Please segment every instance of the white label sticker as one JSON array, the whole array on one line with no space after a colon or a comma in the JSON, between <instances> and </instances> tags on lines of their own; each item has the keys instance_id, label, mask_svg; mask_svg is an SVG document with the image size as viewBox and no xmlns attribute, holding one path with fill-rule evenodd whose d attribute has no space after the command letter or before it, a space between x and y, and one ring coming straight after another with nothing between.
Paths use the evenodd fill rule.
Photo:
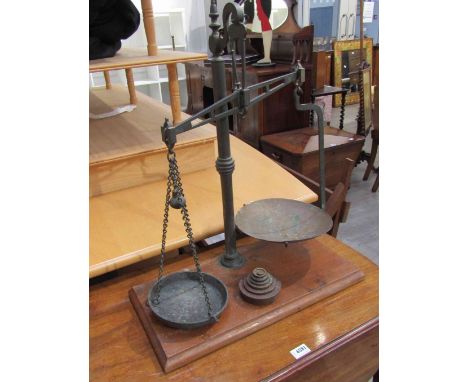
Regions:
<instances>
[{"instance_id":1,"label":"white label sticker","mask_svg":"<svg viewBox=\"0 0 468 382\"><path fill-rule=\"evenodd\" d=\"M290 352L295 359L298 359L311 352L311 351L305 344L301 344L301 345L290 351Z\"/></svg>"}]
</instances>

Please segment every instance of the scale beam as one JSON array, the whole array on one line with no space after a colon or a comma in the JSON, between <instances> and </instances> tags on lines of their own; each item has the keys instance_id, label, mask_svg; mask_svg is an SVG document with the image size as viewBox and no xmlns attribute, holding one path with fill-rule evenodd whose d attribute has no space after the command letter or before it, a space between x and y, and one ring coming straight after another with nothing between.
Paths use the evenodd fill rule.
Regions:
<instances>
[{"instance_id":1,"label":"scale beam","mask_svg":"<svg viewBox=\"0 0 468 382\"><path fill-rule=\"evenodd\" d=\"M238 113L244 114L250 107L254 105L292 83L302 84L304 76L304 68L298 64L292 72L245 88L236 89L229 95L221 99L173 127L170 126L168 119L166 119L165 124L161 127L162 137L168 147L174 147L177 135L219 120ZM263 93L251 99L250 93L263 89ZM223 111L219 111L230 104L239 105ZM210 117L195 124L191 124L196 120L202 118L207 115ZM280 82L280 84L270 88L271 85Z\"/></svg>"}]
</instances>

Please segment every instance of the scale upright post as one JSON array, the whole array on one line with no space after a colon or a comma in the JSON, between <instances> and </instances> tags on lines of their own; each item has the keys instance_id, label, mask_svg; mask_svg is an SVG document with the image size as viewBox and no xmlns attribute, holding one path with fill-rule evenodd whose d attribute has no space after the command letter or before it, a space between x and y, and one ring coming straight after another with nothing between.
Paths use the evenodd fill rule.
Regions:
<instances>
[{"instance_id":1,"label":"scale upright post","mask_svg":"<svg viewBox=\"0 0 468 382\"><path fill-rule=\"evenodd\" d=\"M237 251L236 242L236 231L234 216L233 189L232 174L235 167L230 148L229 124L228 115L216 121L218 152L218 157L216 161L216 168L220 175L223 205L223 212L225 236L225 251L220 260L222 265L229 268L236 268L240 267L244 264L245 260ZM210 59L212 71L214 98L215 102L222 99L227 96L224 58L221 57L225 46L225 40L220 36L219 31L220 25L217 21L219 17L216 0L211 0L210 13L211 23L209 26L212 32L209 38L209 46L210 50L213 55ZM216 110L219 113L225 111L229 108L225 105Z\"/></svg>"}]
</instances>

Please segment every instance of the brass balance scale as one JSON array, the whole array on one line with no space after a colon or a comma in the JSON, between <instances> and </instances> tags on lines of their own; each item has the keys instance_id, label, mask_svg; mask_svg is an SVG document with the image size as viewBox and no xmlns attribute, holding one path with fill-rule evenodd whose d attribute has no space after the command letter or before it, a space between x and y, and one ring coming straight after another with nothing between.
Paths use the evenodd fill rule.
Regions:
<instances>
[{"instance_id":1,"label":"brass balance scale","mask_svg":"<svg viewBox=\"0 0 468 382\"><path fill-rule=\"evenodd\" d=\"M236 227L245 234L261 241L276 242L285 244L312 239L330 230L333 222L324 209L325 195L324 131L322 110L314 104L300 104L301 86L305 79L305 71L298 61L288 74L245 88L245 30L243 10L235 3L226 3L222 16L225 35L220 36L216 0L212 0L210 10L212 34L209 39L213 77L215 100L214 104L175 126L170 126L167 118L161 129L163 139L167 146L169 168L163 225L161 253L158 279L149 287L139 286L130 291L130 297L148 336L165 371L169 371L207 353L208 348L212 351L252 332L246 325L236 323L237 335L226 334L229 325L217 323L230 300L239 309L246 309L243 316L253 315L252 310L259 311L258 306L274 306L273 302L281 295L281 282L260 262L249 274L236 278L246 263L252 269L252 256L247 260L239 252L236 246ZM230 152L228 116L244 115L249 108L291 83L295 84L294 97L297 110L313 110L318 116L320 173L320 208L298 201L283 199L270 199L260 200L244 205L234 217L232 174L235 166ZM222 194L225 236L224 252L215 264L210 265L221 277L202 271L193 236L190 219L174 149L177 135L212 122L217 125L218 157L216 161L216 168L220 174ZM172 272L164 277L165 249L170 207L181 211L195 266L195 271ZM347 286L363 277L352 265L344 265L337 256L330 264L337 270L327 280L344 284L342 280L347 279ZM226 97L225 76L225 63L221 56L226 45L232 54L233 82L233 92ZM212 336L219 335L212 345L200 346L200 352L194 355L195 343L202 344L210 338L209 332L213 332ZM242 73L238 82L235 61L235 51L240 52ZM238 286L237 292L242 297L243 305L239 307L238 295L233 296L233 276ZM309 289L303 288L301 297L310 294ZM178 342L183 349L179 351L172 349ZM275 259L285 259L281 250ZM290 257L293 248L284 248ZM324 258L330 254L326 250L320 257ZM143 301L145 290L147 294L146 305ZM339 287L333 287L331 293L336 293ZM317 301L309 297L307 304ZM230 297L225 282L230 285ZM287 310L292 314L297 307ZM195 121L206 116L203 121Z\"/></svg>"},{"instance_id":2,"label":"brass balance scale","mask_svg":"<svg viewBox=\"0 0 468 382\"><path fill-rule=\"evenodd\" d=\"M158 279L148 293L148 303L154 313L162 322L171 327L189 329L211 324L217 321L227 304L228 298L227 289L222 281L213 276L202 272L199 261L193 235L174 148L176 135L212 122L216 122L219 147L219 156L216 165L221 177L225 225L232 228L225 231L225 253L221 259L221 264L227 267L241 267L245 261L237 252L234 225L232 178L234 163L229 151L229 132L227 124L228 115L245 114L248 108L294 81L297 87L294 94L298 110L313 109L319 114L321 186L320 198L323 207L324 196L323 121L321 108L313 104L301 105L299 99L301 92L300 86L304 81L305 71L298 62L291 73L245 88L245 49L244 44L246 33L243 10L237 4L227 3L223 11L223 21L225 34L222 38L217 30L219 26L214 21L210 26L213 30L209 43L213 54L212 63L214 84L224 84L224 61L217 61L225 46L229 45L232 56L234 76L234 88L231 95L225 97L226 89L219 85L216 96L217 102L174 127L170 126L167 119L161 129L163 139L168 147L169 170L164 215L161 257ZM267 199L251 203L241 208L235 218L235 224L245 234L263 240L286 243L310 239L327 232L332 227L332 220L324 210L309 204L285 199ZM183 219L197 272L179 272L163 277L169 208L180 209ZM279 283L265 269L257 268L247 279L240 282L242 296L254 303L270 303L279 291ZM237 83L237 76L234 58L236 46L240 52L242 69L241 83ZM264 93L253 98L249 96L260 89L264 89ZM194 125L193 121L207 114L208 118ZM228 102L236 105L230 109L226 109ZM210 15L213 19L214 11L210 8Z\"/></svg>"}]
</instances>

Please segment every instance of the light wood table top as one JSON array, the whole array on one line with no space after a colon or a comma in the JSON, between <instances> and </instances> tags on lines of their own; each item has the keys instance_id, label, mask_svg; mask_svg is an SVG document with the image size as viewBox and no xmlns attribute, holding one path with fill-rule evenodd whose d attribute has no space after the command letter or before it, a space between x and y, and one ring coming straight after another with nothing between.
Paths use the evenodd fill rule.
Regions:
<instances>
[{"instance_id":1,"label":"light wood table top","mask_svg":"<svg viewBox=\"0 0 468 382\"><path fill-rule=\"evenodd\" d=\"M97 163L144 153L162 151L167 152L167 148L161 137L161 132L160 128L164 123L165 118L171 118L171 108L167 105L156 100L142 93L137 92L139 101L135 109L109 118L95 119L89 119L89 150L90 164ZM122 85L113 85L111 89L99 88L90 90L89 97L89 112L97 115L109 112L120 106L128 104L128 89ZM216 130L210 127L191 130L178 136L175 148L194 144L205 141L216 141ZM187 118L186 113L183 118Z\"/></svg>"},{"instance_id":2,"label":"light wood table top","mask_svg":"<svg viewBox=\"0 0 468 382\"><path fill-rule=\"evenodd\" d=\"M207 53L197 53L181 51L165 50L159 49L156 56L149 56L146 48L122 48L115 56L107 58L94 60L89 60L89 72L95 72L111 70L126 69L167 64L183 63L186 62L204 60L208 58Z\"/></svg>"},{"instance_id":3,"label":"light wood table top","mask_svg":"<svg viewBox=\"0 0 468 382\"><path fill-rule=\"evenodd\" d=\"M89 276L94 277L160 254L163 213L166 190L166 181L159 181L90 198L90 245ZM272 198L287 198L312 203L318 199L316 194L266 156L240 140L231 136L231 148L236 167L233 176L235 212L245 204L259 199ZM183 175L182 180L195 239L200 240L223 232L223 218L220 179L214 163L212 167L204 170ZM170 251L187 245L188 241L180 214L171 210L169 217L169 225L166 249ZM202 128L215 130L214 126L208 125Z\"/></svg>"},{"instance_id":4,"label":"light wood table top","mask_svg":"<svg viewBox=\"0 0 468 382\"><path fill-rule=\"evenodd\" d=\"M362 281L301 311L167 374L163 372L127 295L129 289L133 286L156 279L157 259L152 259L138 269L119 271L117 276L90 286L90 377L92 381L231 381L286 380L317 382L367 382L378 368L378 267L369 260L341 242L326 234L314 239L356 265L366 275ZM296 361L289 352L301 344L307 345L312 352ZM218 255L223 247L200 254L202 259ZM193 267L193 261L189 256L178 261L181 267ZM239 245L255 242L251 237L239 240Z\"/></svg>"}]
</instances>

